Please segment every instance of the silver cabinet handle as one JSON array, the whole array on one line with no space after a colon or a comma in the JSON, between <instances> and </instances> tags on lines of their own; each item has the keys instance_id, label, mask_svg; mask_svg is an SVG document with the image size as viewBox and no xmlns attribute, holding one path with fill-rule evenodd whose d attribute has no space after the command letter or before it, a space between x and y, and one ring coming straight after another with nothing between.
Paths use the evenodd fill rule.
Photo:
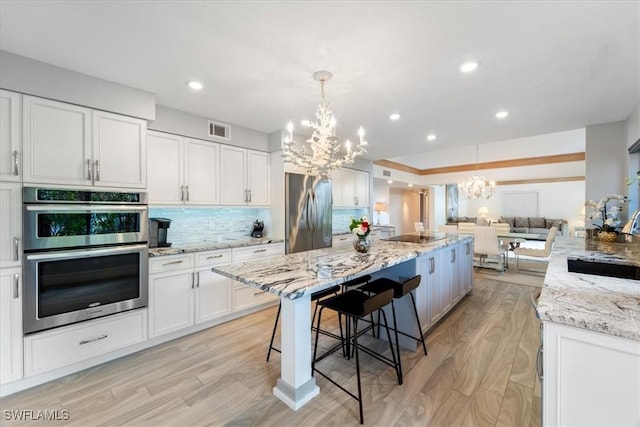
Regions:
<instances>
[{"instance_id":1,"label":"silver cabinet handle","mask_svg":"<svg viewBox=\"0 0 640 427\"><path fill-rule=\"evenodd\" d=\"M249 200L247 201L251 202L252 200L252 196L251 189L249 189L248 192L249 196Z\"/></svg>"},{"instance_id":2,"label":"silver cabinet handle","mask_svg":"<svg viewBox=\"0 0 640 427\"><path fill-rule=\"evenodd\" d=\"M430 263L430 269L429 274L433 274L435 271L435 261L434 257L430 257L429 259Z\"/></svg>"},{"instance_id":3,"label":"silver cabinet handle","mask_svg":"<svg viewBox=\"0 0 640 427\"><path fill-rule=\"evenodd\" d=\"M14 299L18 299L19 297L19 274L17 273L15 273L13 277L14 281L14 292L13 297Z\"/></svg>"},{"instance_id":4,"label":"silver cabinet handle","mask_svg":"<svg viewBox=\"0 0 640 427\"><path fill-rule=\"evenodd\" d=\"M175 260L177 261L172 261L164 263L163 264L163 265L167 266L165 265L179 264L184 262L184 260Z\"/></svg>"},{"instance_id":5,"label":"silver cabinet handle","mask_svg":"<svg viewBox=\"0 0 640 427\"><path fill-rule=\"evenodd\" d=\"M542 384L543 378L543 347L544 346L540 345L537 352L536 361L536 371L539 379Z\"/></svg>"},{"instance_id":6,"label":"silver cabinet handle","mask_svg":"<svg viewBox=\"0 0 640 427\"><path fill-rule=\"evenodd\" d=\"M254 250L253 253L256 253L265 252L268 250L266 249L257 249L259 250Z\"/></svg>"},{"instance_id":7,"label":"silver cabinet handle","mask_svg":"<svg viewBox=\"0 0 640 427\"><path fill-rule=\"evenodd\" d=\"M456 253L455 249L451 249L451 263L454 263L456 260Z\"/></svg>"},{"instance_id":8,"label":"silver cabinet handle","mask_svg":"<svg viewBox=\"0 0 640 427\"><path fill-rule=\"evenodd\" d=\"M88 158L86 162L87 164L87 179L91 181L93 179L92 172L91 160L89 159Z\"/></svg>"},{"instance_id":9,"label":"silver cabinet handle","mask_svg":"<svg viewBox=\"0 0 640 427\"><path fill-rule=\"evenodd\" d=\"M192 281L191 288L194 289L195 287L195 274L197 273L193 272L191 273L192 275Z\"/></svg>"},{"instance_id":10,"label":"silver cabinet handle","mask_svg":"<svg viewBox=\"0 0 640 427\"><path fill-rule=\"evenodd\" d=\"M181 185L180 187L181 195L181 199L179 200L183 201L185 200L184 193L184 185Z\"/></svg>"},{"instance_id":11,"label":"silver cabinet handle","mask_svg":"<svg viewBox=\"0 0 640 427\"><path fill-rule=\"evenodd\" d=\"M244 201L247 202L248 202L248 190L246 189L244 190L245 196Z\"/></svg>"},{"instance_id":12,"label":"silver cabinet handle","mask_svg":"<svg viewBox=\"0 0 640 427\"><path fill-rule=\"evenodd\" d=\"M15 150L12 152L13 160L13 167L14 165L13 171L13 175L17 176L19 175L18 162L18 152L19 151Z\"/></svg>"},{"instance_id":13,"label":"silver cabinet handle","mask_svg":"<svg viewBox=\"0 0 640 427\"><path fill-rule=\"evenodd\" d=\"M100 165L99 160L96 160L95 163L95 169L96 177L96 181L100 181Z\"/></svg>"},{"instance_id":14,"label":"silver cabinet handle","mask_svg":"<svg viewBox=\"0 0 640 427\"><path fill-rule=\"evenodd\" d=\"M357 207L359 204L359 198L356 196L354 196L354 203Z\"/></svg>"},{"instance_id":15,"label":"silver cabinet handle","mask_svg":"<svg viewBox=\"0 0 640 427\"><path fill-rule=\"evenodd\" d=\"M467 241L466 246L466 255L469 255L470 253L470 245Z\"/></svg>"},{"instance_id":16,"label":"silver cabinet handle","mask_svg":"<svg viewBox=\"0 0 640 427\"><path fill-rule=\"evenodd\" d=\"M18 261L19 259L19 244L20 240L18 237L14 237L14 261Z\"/></svg>"},{"instance_id":17,"label":"silver cabinet handle","mask_svg":"<svg viewBox=\"0 0 640 427\"><path fill-rule=\"evenodd\" d=\"M79 345L82 345L97 341L104 339L108 337L108 334L104 334L97 337L79 341Z\"/></svg>"},{"instance_id":18,"label":"silver cabinet handle","mask_svg":"<svg viewBox=\"0 0 640 427\"><path fill-rule=\"evenodd\" d=\"M207 259L212 259L221 258L225 255L221 254L217 254L219 255L212 255L205 258Z\"/></svg>"},{"instance_id":19,"label":"silver cabinet handle","mask_svg":"<svg viewBox=\"0 0 640 427\"><path fill-rule=\"evenodd\" d=\"M185 186L186 194L186 199L184 200L189 201L189 186L187 185Z\"/></svg>"}]
</instances>

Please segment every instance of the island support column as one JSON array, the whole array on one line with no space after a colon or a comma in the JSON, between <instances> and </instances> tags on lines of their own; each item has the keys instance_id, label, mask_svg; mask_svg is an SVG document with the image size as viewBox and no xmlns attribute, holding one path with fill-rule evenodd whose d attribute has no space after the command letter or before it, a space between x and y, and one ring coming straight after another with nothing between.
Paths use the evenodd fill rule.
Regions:
<instances>
[{"instance_id":1,"label":"island support column","mask_svg":"<svg viewBox=\"0 0 640 427\"><path fill-rule=\"evenodd\" d=\"M319 389L315 382L315 378L311 376L311 303L310 294L291 300L281 296L281 376L273 390L273 394L295 411L308 402L319 393Z\"/></svg>"}]
</instances>

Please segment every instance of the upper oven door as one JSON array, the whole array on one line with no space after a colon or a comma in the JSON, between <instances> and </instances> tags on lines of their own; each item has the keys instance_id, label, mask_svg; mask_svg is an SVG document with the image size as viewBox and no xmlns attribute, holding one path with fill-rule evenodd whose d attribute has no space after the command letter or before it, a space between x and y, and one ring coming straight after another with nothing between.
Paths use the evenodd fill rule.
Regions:
<instances>
[{"instance_id":1,"label":"upper oven door","mask_svg":"<svg viewBox=\"0 0 640 427\"><path fill-rule=\"evenodd\" d=\"M28 251L61 248L83 247L137 242L144 243L148 242L148 212L146 206L136 205L88 205L72 204L66 205L54 204L24 204L23 227L24 250Z\"/></svg>"}]
</instances>

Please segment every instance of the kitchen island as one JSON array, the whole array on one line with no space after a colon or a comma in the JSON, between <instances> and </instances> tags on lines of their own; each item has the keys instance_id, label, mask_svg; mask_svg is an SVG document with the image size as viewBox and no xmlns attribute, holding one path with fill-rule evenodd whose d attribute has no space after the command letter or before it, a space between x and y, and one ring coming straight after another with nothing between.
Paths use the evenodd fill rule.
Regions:
<instances>
[{"instance_id":1,"label":"kitchen island","mask_svg":"<svg viewBox=\"0 0 640 427\"><path fill-rule=\"evenodd\" d=\"M568 260L577 260L611 265L640 266L640 246L636 244L610 243L558 238L549 263L537 309L538 314L543 323L543 335L539 355L539 376L544 367L543 396L543 425L640 425L640 317L640 280L627 279L568 271Z\"/></svg>"},{"instance_id":2,"label":"kitchen island","mask_svg":"<svg viewBox=\"0 0 640 427\"><path fill-rule=\"evenodd\" d=\"M212 271L281 297L281 376L273 390L274 394L291 408L297 410L318 394L319 390L311 373L311 294L367 274L377 277L397 278L403 275L408 277L418 274L430 274L418 260L433 259L429 256L451 247L452 253L450 258L451 265L459 266L470 273L472 268L471 256L456 256L457 248L466 248L460 252L470 255L472 237L436 233L433 240L418 244L375 240L371 250L365 254L357 253L350 245L309 251L229 266L212 267ZM423 277L421 289L427 280ZM397 321L402 327L402 319Z\"/></svg>"}]
</instances>

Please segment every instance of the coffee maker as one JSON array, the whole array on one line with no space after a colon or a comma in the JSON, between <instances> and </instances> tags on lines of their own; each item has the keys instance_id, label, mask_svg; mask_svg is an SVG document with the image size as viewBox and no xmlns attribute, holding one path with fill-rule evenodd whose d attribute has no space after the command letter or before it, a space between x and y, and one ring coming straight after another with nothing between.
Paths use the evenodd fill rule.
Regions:
<instances>
[{"instance_id":1,"label":"coffee maker","mask_svg":"<svg viewBox=\"0 0 640 427\"><path fill-rule=\"evenodd\" d=\"M259 238L263 237L263 233L264 225L263 221L259 221L257 218L256 220L253 224L253 228L251 234L252 237Z\"/></svg>"},{"instance_id":2,"label":"coffee maker","mask_svg":"<svg viewBox=\"0 0 640 427\"><path fill-rule=\"evenodd\" d=\"M149 218L149 248L166 247L170 247L172 244L167 242L167 231L170 226L172 219L162 218Z\"/></svg>"}]
</instances>

